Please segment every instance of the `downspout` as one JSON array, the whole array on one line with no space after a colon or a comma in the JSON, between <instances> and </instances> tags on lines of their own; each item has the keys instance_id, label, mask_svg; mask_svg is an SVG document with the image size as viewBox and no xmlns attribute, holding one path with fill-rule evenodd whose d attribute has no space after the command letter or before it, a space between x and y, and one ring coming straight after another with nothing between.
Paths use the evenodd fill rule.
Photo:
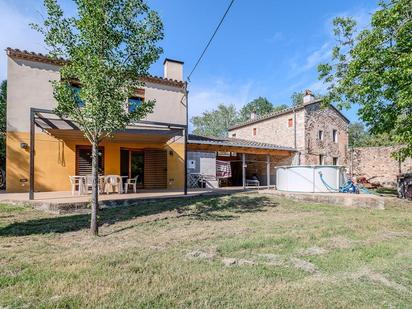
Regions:
<instances>
[{"instance_id":1,"label":"downspout","mask_svg":"<svg viewBox=\"0 0 412 309\"><path fill-rule=\"evenodd\" d=\"M294 106L293 110L293 114L294 120L293 119L294 125L294 147L296 150L297 146L297 135L296 120L296 111Z\"/></svg>"},{"instance_id":2,"label":"downspout","mask_svg":"<svg viewBox=\"0 0 412 309\"><path fill-rule=\"evenodd\" d=\"M188 96L187 83L185 83L185 87L186 105L186 126L185 130L184 147L184 189L184 195L187 195L187 178L188 174L187 165L187 151L188 131Z\"/></svg>"},{"instance_id":3,"label":"downspout","mask_svg":"<svg viewBox=\"0 0 412 309\"><path fill-rule=\"evenodd\" d=\"M293 116L294 132L294 148L297 149L297 132L296 115L296 108L294 105L293 112ZM300 159L301 161L300 155L301 155L299 151L297 154L298 156L298 160L297 165L300 165Z\"/></svg>"}]
</instances>

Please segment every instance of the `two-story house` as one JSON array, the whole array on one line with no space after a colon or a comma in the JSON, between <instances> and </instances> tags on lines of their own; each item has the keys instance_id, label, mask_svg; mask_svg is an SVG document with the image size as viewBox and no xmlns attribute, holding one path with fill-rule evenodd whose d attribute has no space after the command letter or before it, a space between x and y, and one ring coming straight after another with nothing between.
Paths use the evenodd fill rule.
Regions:
<instances>
[{"instance_id":1,"label":"two-story house","mask_svg":"<svg viewBox=\"0 0 412 309\"><path fill-rule=\"evenodd\" d=\"M296 106L277 112L271 113L257 118L253 113L248 121L235 125L229 129L229 137L250 140L260 142L271 143L297 149L298 151L290 163L298 165L348 165L347 151L348 143L348 128L349 120L337 109L332 104L325 108L321 107L321 100L316 100L311 91L306 90L302 105Z\"/></svg>"},{"instance_id":2,"label":"two-story house","mask_svg":"<svg viewBox=\"0 0 412 309\"><path fill-rule=\"evenodd\" d=\"M34 190L39 191L70 191L69 175L86 175L91 173L91 146L74 123L68 119L61 119L52 113L57 104L53 96L52 81L60 78L59 71L65 59L53 59L45 55L8 48L7 53L8 58L7 129L6 169L7 179L6 187L8 192L25 192L29 190L30 179L34 179ZM167 59L164 62L164 77L149 76L142 79L144 86L136 89L136 96L130 100L156 100L154 111L143 120L129 125L123 132L118 132L101 143L99 168L102 175L119 175L130 178L138 176L139 186L145 188L162 188L179 189L184 187L185 146L184 138L187 125L187 93L186 84L183 80L183 62Z\"/></svg>"}]
</instances>

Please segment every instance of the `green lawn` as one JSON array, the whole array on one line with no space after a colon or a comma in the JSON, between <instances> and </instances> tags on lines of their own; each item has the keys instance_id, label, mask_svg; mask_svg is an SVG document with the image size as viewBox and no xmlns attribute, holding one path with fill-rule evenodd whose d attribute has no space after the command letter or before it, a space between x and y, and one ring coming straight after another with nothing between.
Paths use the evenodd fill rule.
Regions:
<instances>
[{"instance_id":1,"label":"green lawn","mask_svg":"<svg viewBox=\"0 0 412 309\"><path fill-rule=\"evenodd\" d=\"M236 194L223 197L202 197L146 203L131 207L106 210L101 213L101 237L94 238L88 235L88 215L58 216L10 205L0 205L0 308L59 308L184 307L206 308L225 307L266 308L281 307L412 307L412 203L396 202L385 210L354 209L335 206L308 204L260 194Z\"/></svg>"}]
</instances>

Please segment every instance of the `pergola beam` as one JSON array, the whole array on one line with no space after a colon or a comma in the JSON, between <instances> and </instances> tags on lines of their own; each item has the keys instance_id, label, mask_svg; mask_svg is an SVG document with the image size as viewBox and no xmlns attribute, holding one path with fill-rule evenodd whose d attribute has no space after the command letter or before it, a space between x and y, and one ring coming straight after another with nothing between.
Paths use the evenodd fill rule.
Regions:
<instances>
[{"instance_id":1,"label":"pergola beam","mask_svg":"<svg viewBox=\"0 0 412 309\"><path fill-rule=\"evenodd\" d=\"M29 132L30 136L29 155L29 200L34 200L35 184L35 129L36 125L45 130L54 131L58 131L58 130L67 132L72 131L77 131L80 129L70 120L61 118L52 110L33 108L30 108L30 128ZM147 133L165 135L172 133L176 136L178 132L182 132L184 129L185 135L185 157L184 161L185 167L185 174L184 193L187 194L187 134L187 125L174 124L154 121L141 120L133 124L151 125L154 126L165 126L169 129L163 133L158 130L150 129L127 129L130 135L142 134L146 135ZM51 114L57 116L71 127L71 129L59 129L52 121L40 114ZM36 122L36 118L48 125L50 128L46 129ZM74 135L73 137L81 140L79 137ZM121 131L116 133L122 133Z\"/></svg>"}]
</instances>

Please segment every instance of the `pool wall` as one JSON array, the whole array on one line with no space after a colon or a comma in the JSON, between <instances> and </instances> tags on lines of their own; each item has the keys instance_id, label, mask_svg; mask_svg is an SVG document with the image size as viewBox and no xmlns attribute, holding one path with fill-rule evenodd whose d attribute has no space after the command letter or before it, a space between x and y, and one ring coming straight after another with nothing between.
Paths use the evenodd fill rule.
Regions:
<instances>
[{"instance_id":1,"label":"pool wall","mask_svg":"<svg viewBox=\"0 0 412 309\"><path fill-rule=\"evenodd\" d=\"M324 181L332 188L337 189L346 182L345 167L341 166L327 165L309 165L307 166L282 166L276 168L276 189L280 191L299 192L335 192L332 190L328 189L322 181L320 174L321 173Z\"/></svg>"}]
</instances>

